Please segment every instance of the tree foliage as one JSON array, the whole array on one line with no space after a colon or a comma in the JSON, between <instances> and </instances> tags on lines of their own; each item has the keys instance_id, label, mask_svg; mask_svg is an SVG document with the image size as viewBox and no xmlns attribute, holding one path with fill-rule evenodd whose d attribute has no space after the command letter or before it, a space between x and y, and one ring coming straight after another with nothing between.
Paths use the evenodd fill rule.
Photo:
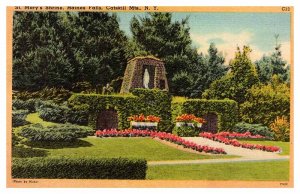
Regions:
<instances>
[{"instance_id":1,"label":"tree foliage","mask_svg":"<svg viewBox=\"0 0 300 194\"><path fill-rule=\"evenodd\" d=\"M167 73L167 77L169 81L171 86L176 85L172 82L178 80L173 76L177 76L183 72L187 72L191 73L199 63L200 59L195 48L192 47L192 41L190 37L189 29L188 24L188 18L178 21L172 22L172 13L149 13L147 16L138 18L134 17L131 21L131 31L133 35L133 39L131 43L135 45L132 50L131 56L136 56L136 54L143 54L152 55L161 59L165 62L165 65ZM179 94L176 89L170 87L172 94Z\"/></svg>"},{"instance_id":2,"label":"tree foliage","mask_svg":"<svg viewBox=\"0 0 300 194\"><path fill-rule=\"evenodd\" d=\"M229 66L230 72L218 80L215 81L211 84L209 89L204 92L202 96L205 98L216 99L222 99L227 98L232 99L240 103L244 102L247 91L250 88L254 85L258 83L258 79L255 67L252 63L249 56L251 51L250 47L244 46L242 51L238 48L234 59L230 61Z\"/></svg>"},{"instance_id":3,"label":"tree foliage","mask_svg":"<svg viewBox=\"0 0 300 194\"><path fill-rule=\"evenodd\" d=\"M260 84L262 85L257 85L248 90L246 97L246 101L240 106L240 111L241 117L245 122L254 123L261 123L268 126L275 120L277 116L285 116L289 118L290 114L290 89L286 83L282 82L278 75L273 75L272 82L266 85Z\"/></svg>"},{"instance_id":4,"label":"tree foliage","mask_svg":"<svg viewBox=\"0 0 300 194\"><path fill-rule=\"evenodd\" d=\"M61 33L63 33L63 25L58 14L54 12L15 12L14 16L13 31L13 88L16 89L37 90L47 86L58 86L56 85L70 86L74 70L67 55L67 51L62 38Z\"/></svg>"},{"instance_id":5,"label":"tree foliage","mask_svg":"<svg viewBox=\"0 0 300 194\"><path fill-rule=\"evenodd\" d=\"M191 97L201 97L203 92L207 89L209 88L210 84L214 81L219 79L227 73L228 68L224 65L225 61L225 59L218 51L215 44L211 43L209 48L208 51L208 55L204 57L201 53L199 57L201 58L200 63L195 69L192 73L194 79L191 91Z\"/></svg>"},{"instance_id":6,"label":"tree foliage","mask_svg":"<svg viewBox=\"0 0 300 194\"><path fill-rule=\"evenodd\" d=\"M125 47L127 39L124 33L120 30L116 14L93 12L81 12L77 13L71 12L60 13L54 12L15 12L14 16L13 35L13 89L18 90L38 90L47 87L59 87L72 88L72 83L88 81L92 86L103 85L123 74L127 61L125 53Z\"/></svg>"},{"instance_id":7,"label":"tree foliage","mask_svg":"<svg viewBox=\"0 0 300 194\"><path fill-rule=\"evenodd\" d=\"M273 75L277 75L284 81L288 83L290 82L290 77L289 66L286 61L282 58L281 50L280 49L280 45L277 45L274 52L269 56L264 55L260 60L255 62L255 64L259 78L260 82L263 83L270 83Z\"/></svg>"}]
</instances>

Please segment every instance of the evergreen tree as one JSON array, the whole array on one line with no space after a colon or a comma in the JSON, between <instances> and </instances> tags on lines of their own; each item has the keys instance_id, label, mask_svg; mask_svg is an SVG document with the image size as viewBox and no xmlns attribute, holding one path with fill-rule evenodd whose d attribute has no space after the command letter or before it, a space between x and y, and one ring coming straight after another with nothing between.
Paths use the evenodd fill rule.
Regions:
<instances>
[{"instance_id":1,"label":"evergreen tree","mask_svg":"<svg viewBox=\"0 0 300 194\"><path fill-rule=\"evenodd\" d=\"M190 95L190 89L193 83L193 78L189 73L185 72L178 72L180 73L176 73L172 79L173 86L173 90L175 90L177 94L177 95L182 96L189 97Z\"/></svg>"},{"instance_id":2,"label":"evergreen tree","mask_svg":"<svg viewBox=\"0 0 300 194\"><path fill-rule=\"evenodd\" d=\"M195 71L195 80L193 86L191 97L201 97L203 92L207 89L209 88L210 84L214 81L219 79L226 74L228 68L224 65L225 59L218 51L214 43L211 43L209 48L208 51L208 55L204 57L200 55L201 60L200 65L197 66L201 68L196 68Z\"/></svg>"},{"instance_id":3,"label":"evergreen tree","mask_svg":"<svg viewBox=\"0 0 300 194\"><path fill-rule=\"evenodd\" d=\"M245 45L242 52L238 47L234 59L230 61L229 67L231 71L226 75L220 79L215 81L211 84L210 88L203 93L203 98L217 99L231 98L239 103L243 103L245 101L247 90L254 85L258 83L258 79L255 67L252 63L249 56L251 51L250 47L246 46Z\"/></svg>"},{"instance_id":4,"label":"evergreen tree","mask_svg":"<svg viewBox=\"0 0 300 194\"><path fill-rule=\"evenodd\" d=\"M180 22L178 21L172 22L172 13L149 13L147 17L139 18L133 17L131 24L131 29L133 36L133 42L136 46L135 52L133 52L132 56L136 56L137 53L147 55L152 55L161 59L165 62L166 71L171 91L170 92L176 95L180 95L175 88L177 88L176 84L172 82L178 78L174 79L172 78L177 74L181 74L181 72L185 72L190 73L194 71L196 66L199 64L199 57L197 53L196 49L192 48L191 43L192 43L189 32L189 28L187 24L188 18L185 19Z\"/></svg>"},{"instance_id":5,"label":"evergreen tree","mask_svg":"<svg viewBox=\"0 0 300 194\"><path fill-rule=\"evenodd\" d=\"M119 24L117 20L117 16L114 14L94 12L79 12L73 24L73 29L76 33L74 40L76 44L74 55L80 69L78 73L78 81L88 81L94 86L98 85L103 86L110 82L110 81L123 75L127 62L125 46L127 42L127 39L124 33L119 28Z\"/></svg>"},{"instance_id":6,"label":"evergreen tree","mask_svg":"<svg viewBox=\"0 0 300 194\"><path fill-rule=\"evenodd\" d=\"M127 39L123 32L119 29L119 25L115 14L103 13L81 12L67 12L63 13L51 12L16 12L14 15L13 38L13 89L18 90L38 90L47 86L52 87L63 87L69 89L78 82L88 82L94 87L98 85L104 86L112 80L117 78L123 75L127 62L125 46L127 42Z\"/></svg>"},{"instance_id":7,"label":"evergreen tree","mask_svg":"<svg viewBox=\"0 0 300 194\"><path fill-rule=\"evenodd\" d=\"M273 75L277 75L284 81L288 83L289 81L289 76L290 78L287 62L282 58L281 45L277 43L278 35L275 35L276 41L275 51L269 56L263 56L260 60L255 62L256 67L260 82L264 83L268 83L271 82Z\"/></svg>"},{"instance_id":8,"label":"evergreen tree","mask_svg":"<svg viewBox=\"0 0 300 194\"><path fill-rule=\"evenodd\" d=\"M15 12L14 16L13 31L13 89L22 90L38 90L47 86L60 86L69 87L71 84L70 80L72 79L73 73L73 68L67 56L67 51L60 34L63 30L63 27L60 21L59 15L55 12Z\"/></svg>"}]
</instances>

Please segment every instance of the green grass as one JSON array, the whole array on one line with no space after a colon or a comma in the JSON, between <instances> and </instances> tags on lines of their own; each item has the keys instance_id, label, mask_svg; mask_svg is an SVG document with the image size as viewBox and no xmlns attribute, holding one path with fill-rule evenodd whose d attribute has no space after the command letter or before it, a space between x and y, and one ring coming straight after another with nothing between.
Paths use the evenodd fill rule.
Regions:
<instances>
[{"instance_id":1,"label":"green grass","mask_svg":"<svg viewBox=\"0 0 300 194\"><path fill-rule=\"evenodd\" d=\"M26 120L27 121L33 124L39 123L40 124L44 126L45 127L57 124L53 122L48 122L43 120L43 119L40 118L38 113L30 113L32 114L28 114Z\"/></svg>"},{"instance_id":2,"label":"green grass","mask_svg":"<svg viewBox=\"0 0 300 194\"><path fill-rule=\"evenodd\" d=\"M28 114L25 120L29 122L31 123L29 124L36 124L38 123L44 126L45 127L57 124L57 123L52 122L48 122L43 120L40 118L38 113L31 113L29 114ZM15 126L14 131L17 135L23 127L28 126L26 125L22 126L16 127Z\"/></svg>"},{"instance_id":3,"label":"green grass","mask_svg":"<svg viewBox=\"0 0 300 194\"><path fill-rule=\"evenodd\" d=\"M268 181L288 181L289 177L289 161L274 161L270 162L241 162L229 163L207 164L176 165L148 166L147 175L147 179L184 180L240 180L247 181L245 180Z\"/></svg>"},{"instance_id":4,"label":"green grass","mask_svg":"<svg viewBox=\"0 0 300 194\"><path fill-rule=\"evenodd\" d=\"M87 137L89 138L84 138L77 142L78 146L73 143L69 146L65 145L60 147L56 145L56 150L54 145L41 147L42 146L34 146L37 147L43 148L48 151L48 157L55 156L66 156L74 158L79 157L85 156L90 157L97 157L101 158L106 157L110 158L115 157L143 158L149 161L176 160L190 160L203 159L226 158L231 158L235 156L219 155L203 155L182 151L172 147L170 147L150 138L103 138Z\"/></svg>"},{"instance_id":5,"label":"green grass","mask_svg":"<svg viewBox=\"0 0 300 194\"><path fill-rule=\"evenodd\" d=\"M258 144L272 146L277 146L281 148L282 149L282 153L281 151L280 155L289 155L290 153L290 142L273 141L267 141L261 140L263 141L249 140L239 140L237 141L251 144Z\"/></svg>"}]
</instances>

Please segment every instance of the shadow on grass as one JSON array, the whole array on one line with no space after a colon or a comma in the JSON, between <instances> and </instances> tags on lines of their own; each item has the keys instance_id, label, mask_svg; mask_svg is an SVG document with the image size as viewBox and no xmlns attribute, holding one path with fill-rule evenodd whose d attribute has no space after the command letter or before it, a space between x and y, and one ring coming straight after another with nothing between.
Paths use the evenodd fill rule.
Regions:
<instances>
[{"instance_id":1,"label":"shadow on grass","mask_svg":"<svg viewBox=\"0 0 300 194\"><path fill-rule=\"evenodd\" d=\"M76 141L68 142L26 142L26 146L27 145L31 147L37 148L52 149L72 148L85 147L90 147L94 144L92 144L86 141L82 140L74 140Z\"/></svg>"},{"instance_id":2,"label":"shadow on grass","mask_svg":"<svg viewBox=\"0 0 300 194\"><path fill-rule=\"evenodd\" d=\"M18 147L13 147L12 150L12 156L18 158L26 158L30 157L28 158L35 157L46 157L48 155L48 151L40 149L31 148L27 148L22 146L16 146Z\"/></svg>"}]
</instances>

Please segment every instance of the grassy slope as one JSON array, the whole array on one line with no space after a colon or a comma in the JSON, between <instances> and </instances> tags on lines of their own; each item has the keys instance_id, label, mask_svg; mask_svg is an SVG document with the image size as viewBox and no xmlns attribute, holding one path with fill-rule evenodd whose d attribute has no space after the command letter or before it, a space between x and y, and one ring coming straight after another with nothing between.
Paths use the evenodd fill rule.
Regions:
<instances>
[{"instance_id":1,"label":"grassy slope","mask_svg":"<svg viewBox=\"0 0 300 194\"><path fill-rule=\"evenodd\" d=\"M208 164L179 165L170 165L152 166L148 166L147 175L147 179L154 179L177 180L260 180L287 181L289 178L289 161L273 161L271 162L248 162L230 163Z\"/></svg>"},{"instance_id":2,"label":"grassy slope","mask_svg":"<svg viewBox=\"0 0 300 194\"><path fill-rule=\"evenodd\" d=\"M39 123L43 125L45 127L53 125L57 124L56 123L44 121L44 120L40 118L38 113L32 113L28 115L26 119L27 121L33 124Z\"/></svg>"},{"instance_id":3,"label":"grassy slope","mask_svg":"<svg viewBox=\"0 0 300 194\"><path fill-rule=\"evenodd\" d=\"M281 151L280 155L289 155L290 153L290 142L273 141L263 141L247 140L238 140L238 141L247 143L252 144L257 144L273 146L277 146L281 148L282 149L282 153Z\"/></svg>"},{"instance_id":4,"label":"grassy slope","mask_svg":"<svg viewBox=\"0 0 300 194\"><path fill-rule=\"evenodd\" d=\"M234 156L220 155L203 155L186 152L170 147L150 138L99 138L90 137L82 139L79 143L81 145L77 146L77 147L73 145L69 147L60 148L56 149L47 149L49 156L65 156L76 157L80 156L105 157L123 157L140 158L144 158L149 161L174 160L190 160L201 159L224 158L231 158Z\"/></svg>"}]
</instances>

